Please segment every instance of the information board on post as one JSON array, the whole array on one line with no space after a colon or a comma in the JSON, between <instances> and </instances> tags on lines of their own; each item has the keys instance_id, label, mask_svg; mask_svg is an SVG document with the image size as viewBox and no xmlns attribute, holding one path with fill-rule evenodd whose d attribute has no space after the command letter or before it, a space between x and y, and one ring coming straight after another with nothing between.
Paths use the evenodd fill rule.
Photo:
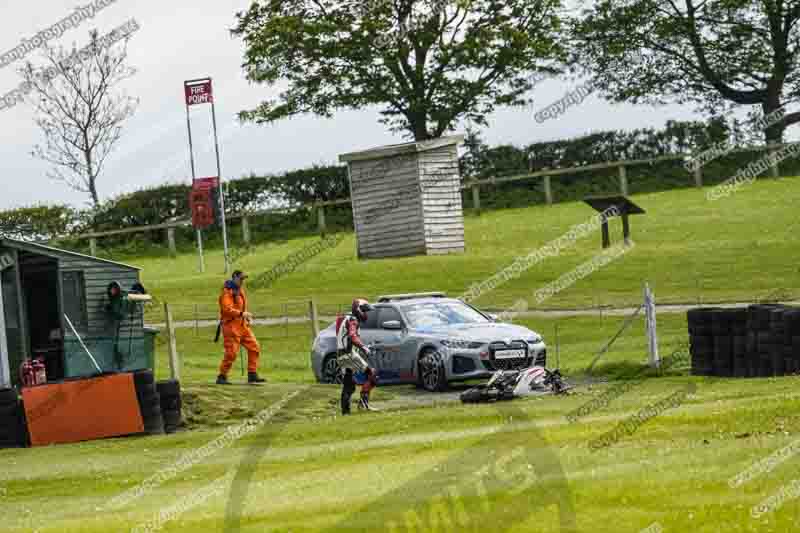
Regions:
<instances>
[{"instance_id":1,"label":"information board on post","mask_svg":"<svg viewBox=\"0 0 800 533\"><path fill-rule=\"evenodd\" d=\"M202 248L202 238L201 229L209 224L210 220L221 223L225 265L224 269L227 274L230 266L226 223L225 216L225 202L224 195L221 185L222 177L216 121L215 104L211 77L207 77L184 81L184 92L186 109L191 168L193 181L193 189L190 198L193 222L197 233L198 248L200 263L200 271L204 273L205 269ZM217 178L196 179L190 115L190 106L210 104L214 138L217 169ZM215 186L203 188L204 180L216 180ZM214 204L209 211L206 200L211 195L214 199ZM218 217L214 213L218 208Z\"/></svg>"}]
</instances>

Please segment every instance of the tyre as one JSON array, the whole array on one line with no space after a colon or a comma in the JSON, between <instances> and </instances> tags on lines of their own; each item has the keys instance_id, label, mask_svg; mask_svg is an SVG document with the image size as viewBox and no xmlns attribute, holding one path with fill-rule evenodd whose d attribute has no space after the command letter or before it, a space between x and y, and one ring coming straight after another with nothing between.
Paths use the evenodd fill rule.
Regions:
<instances>
[{"instance_id":1,"label":"tyre","mask_svg":"<svg viewBox=\"0 0 800 533\"><path fill-rule=\"evenodd\" d=\"M322 383L335 384L342 384L342 378L336 354L330 354L325 357L322 366Z\"/></svg>"},{"instance_id":2,"label":"tyre","mask_svg":"<svg viewBox=\"0 0 800 533\"><path fill-rule=\"evenodd\" d=\"M166 433L174 433L181 425L182 419L180 411L166 411L162 413L162 417L164 422L164 426Z\"/></svg>"},{"instance_id":3,"label":"tyre","mask_svg":"<svg viewBox=\"0 0 800 533\"><path fill-rule=\"evenodd\" d=\"M792 335L800 335L800 309L792 308L785 311L784 316L784 325L786 330L792 333Z\"/></svg>"},{"instance_id":4,"label":"tyre","mask_svg":"<svg viewBox=\"0 0 800 533\"><path fill-rule=\"evenodd\" d=\"M731 330L732 315L728 310L722 309L712 311L711 315L712 319L712 328L713 334L718 336L727 335Z\"/></svg>"},{"instance_id":5,"label":"tyre","mask_svg":"<svg viewBox=\"0 0 800 533\"><path fill-rule=\"evenodd\" d=\"M690 324L688 330L691 337L708 337L713 336L714 332L713 328L708 325L698 325L694 326Z\"/></svg>"},{"instance_id":6,"label":"tyre","mask_svg":"<svg viewBox=\"0 0 800 533\"><path fill-rule=\"evenodd\" d=\"M166 396L161 395L160 399L160 403L162 412L171 411L180 411L182 407L181 397L177 396Z\"/></svg>"},{"instance_id":7,"label":"tyre","mask_svg":"<svg viewBox=\"0 0 800 533\"><path fill-rule=\"evenodd\" d=\"M151 370L141 370L133 373L133 377L135 386L137 390L137 392L142 385L149 385L155 383L154 375Z\"/></svg>"},{"instance_id":8,"label":"tyre","mask_svg":"<svg viewBox=\"0 0 800 533\"><path fill-rule=\"evenodd\" d=\"M436 349L428 348L421 353L418 363L418 375L419 385L426 390L430 392L441 392L447 390L447 386L445 365L443 356Z\"/></svg>"},{"instance_id":9,"label":"tyre","mask_svg":"<svg viewBox=\"0 0 800 533\"><path fill-rule=\"evenodd\" d=\"M711 326L712 322L712 316L713 312L719 310L719 308L713 307L702 307L691 309L687 312L687 321L690 326L697 325L704 325Z\"/></svg>"},{"instance_id":10,"label":"tyre","mask_svg":"<svg viewBox=\"0 0 800 533\"><path fill-rule=\"evenodd\" d=\"M768 332L760 331L756 334L757 344L757 349L760 350L763 345L768 345L772 344L772 335Z\"/></svg>"},{"instance_id":11,"label":"tyre","mask_svg":"<svg viewBox=\"0 0 800 533\"><path fill-rule=\"evenodd\" d=\"M769 377L773 376L772 362L771 358L767 355L766 356L762 354L759 358L759 366L758 377Z\"/></svg>"},{"instance_id":12,"label":"tyre","mask_svg":"<svg viewBox=\"0 0 800 533\"><path fill-rule=\"evenodd\" d=\"M15 402L16 403L10 404L0 405L0 421L1 421L7 418L20 416L21 412L20 404Z\"/></svg>"},{"instance_id":13,"label":"tyre","mask_svg":"<svg viewBox=\"0 0 800 533\"><path fill-rule=\"evenodd\" d=\"M141 403L157 394L157 390L155 384L151 383L152 384L144 384L136 389L137 398L139 398Z\"/></svg>"},{"instance_id":14,"label":"tyre","mask_svg":"<svg viewBox=\"0 0 800 533\"><path fill-rule=\"evenodd\" d=\"M0 417L0 448L11 448L24 447L27 441L26 426L18 408L17 411L9 413L5 416Z\"/></svg>"},{"instance_id":15,"label":"tyre","mask_svg":"<svg viewBox=\"0 0 800 533\"><path fill-rule=\"evenodd\" d=\"M701 351L709 351L713 349L714 341L713 337L705 336L691 336L690 339L690 348Z\"/></svg>"},{"instance_id":16,"label":"tyre","mask_svg":"<svg viewBox=\"0 0 800 533\"><path fill-rule=\"evenodd\" d=\"M748 377L754 378L759 376L760 360L757 355L753 352L748 354L747 361Z\"/></svg>"},{"instance_id":17,"label":"tyre","mask_svg":"<svg viewBox=\"0 0 800 533\"><path fill-rule=\"evenodd\" d=\"M162 413L161 406L161 402L160 397L156 394L157 395L147 399L144 404L140 404L140 408L141 412L143 418L147 418Z\"/></svg>"},{"instance_id":18,"label":"tyre","mask_svg":"<svg viewBox=\"0 0 800 533\"><path fill-rule=\"evenodd\" d=\"M748 376L748 362L746 358L742 357L735 357L733 361L733 373L734 377L740 378L744 378Z\"/></svg>"},{"instance_id":19,"label":"tyre","mask_svg":"<svg viewBox=\"0 0 800 533\"><path fill-rule=\"evenodd\" d=\"M11 404L14 404L18 402L18 395L16 390L12 388L8 389L0 389L0 406Z\"/></svg>"},{"instance_id":20,"label":"tyre","mask_svg":"<svg viewBox=\"0 0 800 533\"><path fill-rule=\"evenodd\" d=\"M735 358L744 358L747 353L747 337L743 336L734 336L733 339L732 348L733 354Z\"/></svg>"},{"instance_id":21,"label":"tyre","mask_svg":"<svg viewBox=\"0 0 800 533\"><path fill-rule=\"evenodd\" d=\"M175 380L164 380L156 383L156 389L162 397L167 396L167 397L180 395L180 385L179 381Z\"/></svg>"},{"instance_id":22,"label":"tyre","mask_svg":"<svg viewBox=\"0 0 800 533\"><path fill-rule=\"evenodd\" d=\"M460 398L463 403L478 403L488 401L489 397L488 397L485 385L467 390L460 395Z\"/></svg>"},{"instance_id":23,"label":"tyre","mask_svg":"<svg viewBox=\"0 0 800 533\"><path fill-rule=\"evenodd\" d=\"M164 425L164 421L160 413L159 414L148 418L144 420L144 429L145 433L152 435L157 434L163 434L165 431Z\"/></svg>"}]
</instances>

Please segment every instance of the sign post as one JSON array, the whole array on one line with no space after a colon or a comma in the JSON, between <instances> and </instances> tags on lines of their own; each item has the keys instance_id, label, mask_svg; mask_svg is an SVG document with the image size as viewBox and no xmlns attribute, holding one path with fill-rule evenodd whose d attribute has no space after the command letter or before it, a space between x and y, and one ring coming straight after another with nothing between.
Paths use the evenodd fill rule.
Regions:
<instances>
[{"instance_id":1,"label":"sign post","mask_svg":"<svg viewBox=\"0 0 800 533\"><path fill-rule=\"evenodd\" d=\"M215 143L219 196L220 219L223 235L224 259L224 269L227 274L229 270L229 255L224 202L224 193L222 187L222 179L220 158L212 84L211 77L184 81L184 88L187 118L187 126L189 133L189 140L190 156L193 184L196 179L189 111L189 106L211 103L212 120ZM200 256L200 264L201 272L205 272L202 248L202 238L201 229L197 228L198 249Z\"/></svg>"}]
</instances>

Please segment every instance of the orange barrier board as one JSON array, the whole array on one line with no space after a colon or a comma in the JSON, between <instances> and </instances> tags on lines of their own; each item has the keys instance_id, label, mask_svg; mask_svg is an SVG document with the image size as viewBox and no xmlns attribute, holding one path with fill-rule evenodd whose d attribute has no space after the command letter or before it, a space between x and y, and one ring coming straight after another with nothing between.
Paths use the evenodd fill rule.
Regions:
<instances>
[{"instance_id":1,"label":"orange barrier board","mask_svg":"<svg viewBox=\"0 0 800 533\"><path fill-rule=\"evenodd\" d=\"M126 373L24 388L22 393L32 446L76 442L144 432L144 428L132 374Z\"/></svg>"}]
</instances>

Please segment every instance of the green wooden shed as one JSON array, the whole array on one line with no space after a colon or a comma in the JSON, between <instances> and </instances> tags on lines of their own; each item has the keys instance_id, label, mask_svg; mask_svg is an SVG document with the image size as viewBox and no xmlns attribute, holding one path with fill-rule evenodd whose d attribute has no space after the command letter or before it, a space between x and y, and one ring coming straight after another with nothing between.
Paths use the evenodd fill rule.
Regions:
<instances>
[{"instance_id":1,"label":"green wooden shed","mask_svg":"<svg viewBox=\"0 0 800 533\"><path fill-rule=\"evenodd\" d=\"M0 372L0 387L19 384L18 369L26 356L45 359L48 381L96 374L97 370L84 345L93 356L103 371L124 371L152 366L154 330L144 328L141 306L130 306L123 318L109 311L108 285L115 280L125 291L140 281L140 268L35 243L0 237ZM83 343L74 335L65 315L69 318Z\"/></svg>"}]
</instances>

